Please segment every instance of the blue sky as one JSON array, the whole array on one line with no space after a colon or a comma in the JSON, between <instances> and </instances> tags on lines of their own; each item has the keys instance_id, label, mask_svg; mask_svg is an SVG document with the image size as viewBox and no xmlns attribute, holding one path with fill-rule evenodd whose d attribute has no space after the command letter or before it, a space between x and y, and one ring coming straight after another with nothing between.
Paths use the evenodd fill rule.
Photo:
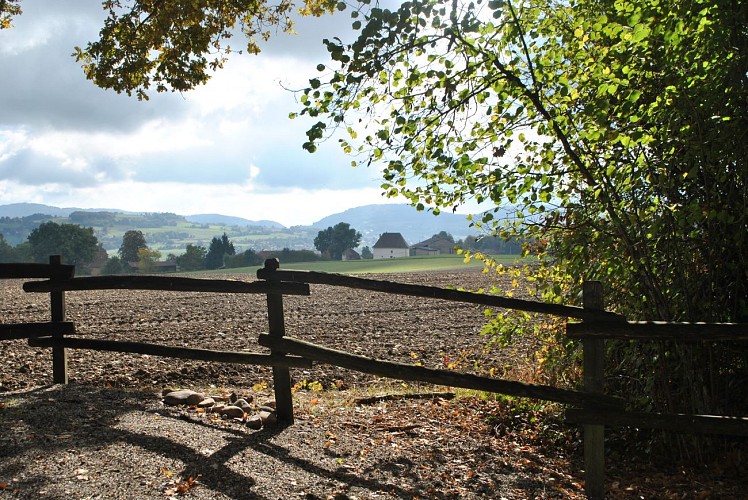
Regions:
<instances>
[{"instance_id":1,"label":"blue sky","mask_svg":"<svg viewBox=\"0 0 748 500\"><path fill-rule=\"evenodd\" d=\"M365 204L395 202L381 196L379 173L375 169L353 168L334 140L325 143L313 156L301 149L310 121L288 119L289 112L300 110L294 94L283 88L301 88L316 74L315 65L328 61L321 39L335 36L350 37L348 13L317 19L302 19L297 25L298 35L279 34L267 44L259 56L236 55L206 85L188 93L153 93L147 102L97 88L85 78L79 65L70 55L75 47L95 39L105 16L99 0L23 0L24 13L14 21L14 28L0 32L0 204L31 202L63 207L104 208L184 214L219 213L254 219L272 219L286 225L309 224L327 215Z\"/></svg>"}]
</instances>

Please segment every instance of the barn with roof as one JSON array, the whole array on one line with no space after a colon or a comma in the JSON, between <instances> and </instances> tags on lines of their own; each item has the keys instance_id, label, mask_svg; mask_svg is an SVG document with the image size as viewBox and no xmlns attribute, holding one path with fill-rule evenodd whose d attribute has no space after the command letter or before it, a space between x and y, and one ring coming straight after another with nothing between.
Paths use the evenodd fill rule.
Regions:
<instances>
[{"instance_id":1,"label":"barn with roof","mask_svg":"<svg viewBox=\"0 0 748 500\"><path fill-rule=\"evenodd\" d=\"M378 259L408 257L409 255L409 247L401 233L383 233L372 247L373 251L373 258Z\"/></svg>"},{"instance_id":2,"label":"barn with roof","mask_svg":"<svg viewBox=\"0 0 748 500\"><path fill-rule=\"evenodd\" d=\"M411 247L411 255L419 256L420 255L448 255L456 253L454 241L441 234L437 234L426 240L416 244Z\"/></svg>"}]
</instances>

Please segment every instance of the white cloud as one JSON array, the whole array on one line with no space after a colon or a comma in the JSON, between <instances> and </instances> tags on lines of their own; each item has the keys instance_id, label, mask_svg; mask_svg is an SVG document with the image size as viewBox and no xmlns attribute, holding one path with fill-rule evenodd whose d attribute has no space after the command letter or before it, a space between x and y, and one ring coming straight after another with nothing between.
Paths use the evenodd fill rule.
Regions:
<instances>
[{"instance_id":1,"label":"white cloud","mask_svg":"<svg viewBox=\"0 0 748 500\"><path fill-rule=\"evenodd\" d=\"M333 140L312 156L301 149L310 121L288 119L288 114L300 107L286 87L301 88L316 74L316 64L328 58L321 39L351 32L348 13L299 21L297 36L280 34L267 43L259 56L232 55L226 65L206 85L186 94L154 94L146 103L94 87L70 55L74 45L83 45L96 36L104 16L100 3L61 0L51 3L38 0L24 0L24 13L16 20L14 29L0 31L0 110L0 197L2 203L31 202L86 208L118 208L135 211L165 211L183 214L206 212L276 220L286 225L310 223L332 213L363 204L388 202L380 195L378 171L352 167Z\"/></svg>"}]
</instances>

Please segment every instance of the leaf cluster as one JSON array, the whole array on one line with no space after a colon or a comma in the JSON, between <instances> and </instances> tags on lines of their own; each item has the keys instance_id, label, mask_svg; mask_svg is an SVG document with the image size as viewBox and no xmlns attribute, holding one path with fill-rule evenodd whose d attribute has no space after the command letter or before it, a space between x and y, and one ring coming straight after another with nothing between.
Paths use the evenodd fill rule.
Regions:
<instances>
[{"instance_id":1,"label":"leaf cluster","mask_svg":"<svg viewBox=\"0 0 748 500\"><path fill-rule=\"evenodd\" d=\"M153 0L106 0L102 7L109 13L97 40L88 43L84 48L76 47L73 56L81 63L87 78L100 87L135 95L140 99L148 99L148 92L153 87L158 91L187 91L207 82L213 72L223 67L229 54L235 51L228 42L240 32L246 39L245 52L252 54L260 53L260 41L267 41L275 30L293 32L292 12L295 4L290 0L282 0L274 4L261 0L196 0L173 2ZM336 3L328 0L306 0L300 10L302 14L319 16L334 9Z\"/></svg>"},{"instance_id":2,"label":"leaf cluster","mask_svg":"<svg viewBox=\"0 0 748 500\"><path fill-rule=\"evenodd\" d=\"M20 6L20 0L0 0L0 29L8 29L12 27L12 17L22 14L22 10Z\"/></svg>"}]
</instances>

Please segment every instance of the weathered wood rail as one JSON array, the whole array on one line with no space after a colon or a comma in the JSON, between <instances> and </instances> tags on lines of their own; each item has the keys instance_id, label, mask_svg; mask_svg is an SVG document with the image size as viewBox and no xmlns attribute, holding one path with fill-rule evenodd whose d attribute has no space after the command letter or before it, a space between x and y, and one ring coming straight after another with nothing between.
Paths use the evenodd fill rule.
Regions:
<instances>
[{"instance_id":1,"label":"weathered wood rail","mask_svg":"<svg viewBox=\"0 0 748 500\"><path fill-rule=\"evenodd\" d=\"M272 366L278 419L288 425L294 423L290 368L308 368L314 361L380 376L552 401L570 406L566 412L567 422L584 425L585 490L590 498L604 498L604 429L605 425L661 428L677 432L748 435L748 418L713 415L673 415L627 412L622 398L604 394L605 344L606 339L624 339L644 341L675 340L701 342L705 341L748 340L748 324L694 324L626 321L624 317L605 310L601 282L585 282L583 292L583 307L542 303L457 290L308 271L280 270L277 260L269 259L257 273L258 281L248 282L241 281L146 275L74 277L74 267L62 264L59 256L51 256L49 264L0 264L0 279L46 279L24 283L23 288L28 293L50 293L51 322L0 324L0 340L27 338L30 346L52 348L53 383L68 383L67 348L86 349L142 354L187 359ZM440 300L454 301L540 313L581 320L567 323L567 335L583 343L583 390L576 391L374 359L316 345L286 336L283 303L283 295L310 295L310 284L320 284ZM266 294L267 300L268 333L259 333L258 344L269 349L270 353L231 352L147 343L89 339L70 336L76 333L75 323L65 320L65 292L114 289L196 292Z\"/></svg>"}]
</instances>

